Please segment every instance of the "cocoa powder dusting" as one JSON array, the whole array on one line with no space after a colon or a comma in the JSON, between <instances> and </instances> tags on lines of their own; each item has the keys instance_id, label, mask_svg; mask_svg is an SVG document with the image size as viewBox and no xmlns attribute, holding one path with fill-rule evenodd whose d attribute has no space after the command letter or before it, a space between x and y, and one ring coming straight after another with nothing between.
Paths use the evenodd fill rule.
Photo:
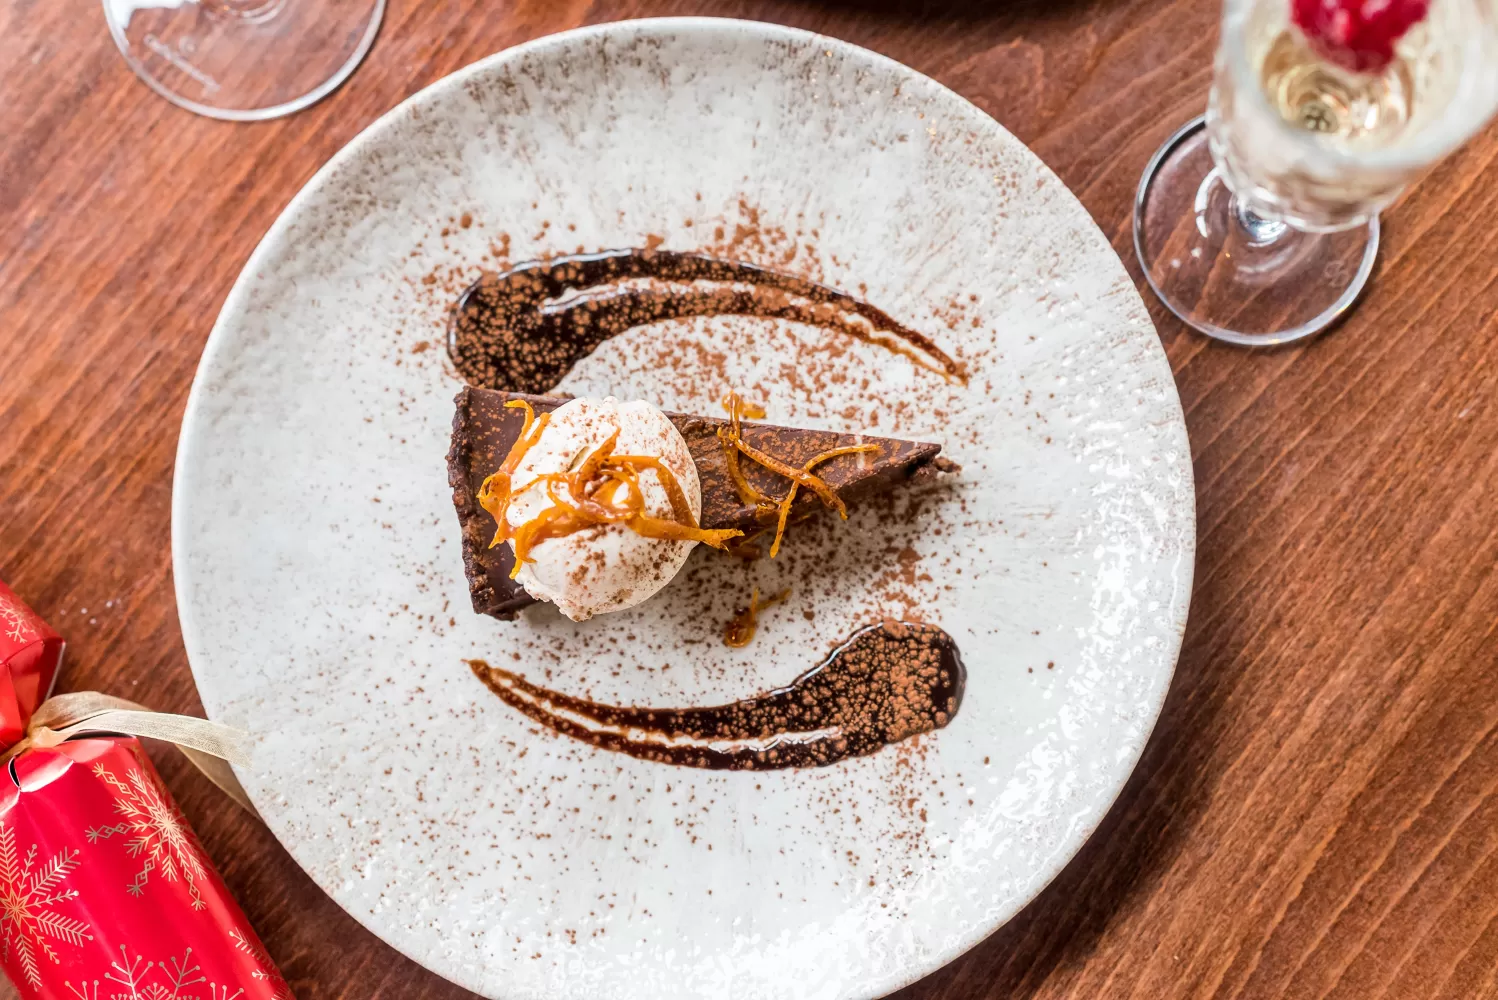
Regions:
<instances>
[{"instance_id":1,"label":"cocoa powder dusting","mask_svg":"<svg viewBox=\"0 0 1498 1000\"><path fill-rule=\"evenodd\" d=\"M820 664L783 688L728 705L698 708L648 709L602 705L534 685L519 675L478 660L467 660L475 675L508 704L550 729L593 745L651 761L709 769L763 770L826 765L875 752L883 747L946 726L961 705L966 673L953 639L932 625L888 621L859 630Z\"/></svg>"}]
</instances>

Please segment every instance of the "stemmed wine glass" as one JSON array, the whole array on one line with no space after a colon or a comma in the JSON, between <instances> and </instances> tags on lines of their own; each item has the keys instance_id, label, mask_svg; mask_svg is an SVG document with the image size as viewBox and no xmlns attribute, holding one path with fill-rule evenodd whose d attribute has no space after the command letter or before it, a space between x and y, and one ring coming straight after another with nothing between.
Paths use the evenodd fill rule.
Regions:
<instances>
[{"instance_id":1,"label":"stemmed wine glass","mask_svg":"<svg viewBox=\"0 0 1498 1000\"><path fill-rule=\"evenodd\" d=\"M383 16L385 0L103 0L106 19L116 44L135 73L157 93L184 108L210 117L240 121L274 118L304 108L328 94L348 77L369 51Z\"/></svg>"},{"instance_id":2,"label":"stemmed wine glass","mask_svg":"<svg viewBox=\"0 0 1498 1000\"><path fill-rule=\"evenodd\" d=\"M1163 303L1184 322L1214 338L1244 345L1286 344L1325 329L1352 305L1371 274L1379 240L1379 213L1419 174L1470 138L1498 110L1498 0L1226 0L1208 113L1178 130L1154 156L1145 171L1134 206L1135 246L1148 281Z\"/></svg>"}]
</instances>

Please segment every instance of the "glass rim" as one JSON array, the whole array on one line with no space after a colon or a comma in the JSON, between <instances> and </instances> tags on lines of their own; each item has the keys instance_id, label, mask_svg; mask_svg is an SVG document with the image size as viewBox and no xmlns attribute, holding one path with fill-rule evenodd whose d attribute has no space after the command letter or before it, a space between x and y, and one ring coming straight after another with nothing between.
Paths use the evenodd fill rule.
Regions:
<instances>
[{"instance_id":1,"label":"glass rim","mask_svg":"<svg viewBox=\"0 0 1498 1000\"><path fill-rule=\"evenodd\" d=\"M1472 93L1473 87L1466 73L1449 106L1454 113L1441 114L1431 126L1417 133L1415 142L1405 146L1351 152L1334 148L1317 140L1315 133L1293 126L1270 104L1248 58L1245 24L1249 14L1261 0L1224 0L1218 50L1234 80L1235 100L1246 100L1252 104L1254 113L1270 121L1280 137L1308 161L1332 167L1400 171L1418 170L1447 156L1478 133L1498 111L1498 68L1489 73L1492 79L1485 93ZM1498 3L1484 4L1483 0L1468 0L1479 8L1492 7L1493 31L1498 37ZM1480 106L1475 113L1465 113L1465 108Z\"/></svg>"}]
</instances>

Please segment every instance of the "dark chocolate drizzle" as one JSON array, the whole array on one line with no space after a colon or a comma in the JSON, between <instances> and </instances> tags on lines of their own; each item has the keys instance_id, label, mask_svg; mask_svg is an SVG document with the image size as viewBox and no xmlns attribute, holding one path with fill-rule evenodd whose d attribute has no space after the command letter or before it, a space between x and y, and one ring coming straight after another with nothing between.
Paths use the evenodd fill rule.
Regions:
<instances>
[{"instance_id":1,"label":"dark chocolate drizzle","mask_svg":"<svg viewBox=\"0 0 1498 1000\"><path fill-rule=\"evenodd\" d=\"M703 708L651 709L602 705L533 685L520 676L478 660L467 660L475 675L508 704L550 729L593 745L653 761L709 769L764 770L823 765L876 752L884 746L946 726L961 705L966 672L953 638L936 626L888 621L859 630L819 665L800 676L789 686L731 704Z\"/></svg>"},{"instance_id":2,"label":"dark chocolate drizzle","mask_svg":"<svg viewBox=\"0 0 1498 1000\"><path fill-rule=\"evenodd\" d=\"M452 311L448 331L448 353L467 383L501 391L543 393L555 387L574 365L608 339L633 327L669 319L716 315L740 315L793 320L835 330L906 356L913 362L952 380L965 378L960 365L923 334L906 327L873 306L819 283L746 263L697 254L663 250L621 249L526 262L503 274L486 274L462 293ZM615 287L634 278L674 284Z\"/></svg>"}]
</instances>

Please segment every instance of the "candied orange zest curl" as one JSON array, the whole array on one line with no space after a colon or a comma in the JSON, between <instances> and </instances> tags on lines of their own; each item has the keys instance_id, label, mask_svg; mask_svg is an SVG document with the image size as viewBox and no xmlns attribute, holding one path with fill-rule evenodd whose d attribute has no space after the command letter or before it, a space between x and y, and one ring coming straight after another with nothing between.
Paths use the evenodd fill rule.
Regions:
<instances>
[{"instance_id":1,"label":"candied orange zest curl","mask_svg":"<svg viewBox=\"0 0 1498 1000\"><path fill-rule=\"evenodd\" d=\"M743 473L738 460L739 453L731 431L725 429L718 432L729 476L735 487L741 503L749 506L762 507L771 505L775 502L757 490L749 483Z\"/></svg>"},{"instance_id":2,"label":"candied orange zest curl","mask_svg":"<svg viewBox=\"0 0 1498 1000\"><path fill-rule=\"evenodd\" d=\"M725 548L728 540L741 536L742 532L736 529L705 529L643 514L637 514L625 522L636 533L648 538L688 541L699 541L719 549Z\"/></svg>"},{"instance_id":3,"label":"candied orange zest curl","mask_svg":"<svg viewBox=\"0 0 1498 1000\"><path fill-rule=\"evenodd\" d=\"M796 495L799 484L793 482L785 497L779 505L776 530L770 549L770 558L774 559L778 554L786 529L789 512Z\"/></svg>"},{"instance_id":4,"label":"candied orange zest curl","mask_svg":"<svg viewBox=\"0 0 1498 1000\"><path fill-rule=\"evenodd\" d=\"M607 440L586 455L573 471L540 475L527 486L542 482L551 505L512 532L516 561L510 577L515 579L524 563L533 562L529 552L543 540L565 536L598 524L622 523L640 536L655 539L701 542L720 549L743 532L733 529L707 530L700 527L682 487L671 469L657 457L612 454L620 433L616 430ZM654 471L669 500L672 516L668 519L648 514L639 476L646 471ZM517 458L503 481L507 501L496 516L501 522L501 533L506 531L510 483Z\"/></svg>"},{"instance_id":5,"label":"candied orange zest curl","mask_svg":"<svg viewBox=\"0 0 1498 1000\"><path fill-rule=\"evenodd\" d=\"M594 481L603 465L611 456L621 431L617 427L607 440L586 457L576 471L576 476L572 481L574 487L588 484Z\"/></svg>"},{"instance_id":6,"label":"candied orange zest curl","mask_svg":"<svg viewBox=\"0 0 1498 1000\"><path fill-rule=\"evenodd\" d=\"M752 460L778 474L790 479L795 483L816 493L826 506L836 509L843 518L847 517L846 505L825 481L805 470L796 468L752 447L742 440L737 440L735 444L737 449Z\"/></svg>"},{"instance_id":7,"label":"candied orange zest curl","mask_svg":"<svg viewBox=\"0 0 1498 1000\"><path fill-rule=\"evenodd\" d=\"M764 407L746 402L736 391L730 391L721 402L729 414L729 426L718 431L718 436L723 447L726 467L742 503L756 507L762 516L774 516L780 501L761 492L747 481L738 457L741 452L762 465L766 465L761 453L752 453L742 439L742 421L744 417L756 418L765 416ZM780 472L780 468L768 465L774 471ZM795 479L794 474L781 473Z\"/></svg>"},{"instance_id":8,"label":"candied orange zest curl","mask_svg":"<svg viewBox=\"0 0 1498 1000\"><path fill-rule=\"evenodd\" d=\"M476 498L481 507L496 519L497 529L489 547L493 548L511 536L507 519L507 512L512 496L512 477L527 451L536 444L549 420L550 413L542 414L539 420L530 404L522 400L513 400L505 403L505 408L523 408L525 412L522 430L498 470L485 479L478 492Z\"/></svg>"},{"instance_id":9,"label":"candied orange zest curl","mask_svg":"<svg viewBox=\"0 0 1498 1000\"><path fill-rule=\"evenodd\" d=\"M799 470L747 444L742 438L742 419L747 416L764 416L763 408L746 403L736 391L730 391L721 401L729 416L728 426L719 430L718 435L724 449L726 466L743 504L755 506L761 513L774 518L776 529L770 552L771 559L777 555L785 532L791 507L799 489L804 488L814 491L826 506L836 509L844 520L848 516L845 504L824 480L812 474L812 469L825 462L844 455L877 452L881 447L874 444L839 447L815 456ZM752 486L742 472L738 458L740 453L766 468L792 481L786 496L777 500L762 493Z\"/></svg>"},{"instance_id":10,"label":"candied orange zest curl","mask_svg":"<svg viewBox=\"0 0 1498 1000\"><path fill-rule=\"evenodd\" d=\"M515 555L514 565L510 574L510 579L515 579L524 563L532 561L529 557L529 552L534 545L547 538L577 530L579 526L572 526L574 519L568 517L568 511L562 507L551 507L542 511L534 518L515 529L513 536ZM566 529L554 533L546 531L549 526L560 521L567 525Z\"/></svg>"},{"instance_id":11,"label":"candied orange zest curl","mask_svg":"<svg viewBox=\"0 0 1498 1000\"><path fill-rule=\"evenodd\" d=\"M717 432L723 449L726 467L742 503L760 508L773 508L775 502L752 486L744 475L739 463L736 442L741 439L743 417L761 418L766 414L763 407L745 402L736 391L731 391L722 399L722 404L729 414L729 426Z\"/></svg>"},{"instance_id":12,"label":"candied orange zest curl","mask_svg":"<svg viewBox=\"0 0 1498 1000\"><path fill-rule=\"evenodd\" d=\"M688 500L676 477L660 459L652 456L621 456L612 460L633 471L636 476L644 470L652 469L657 472L658 479L666 491L676 521L685 524L695 523Z\"/></svg>"},{"instance_id":13,"label":"candied orange zest curl","mask_svg":"<svg viewBox=\"0 0 1498 1000\"><path fill-rule=\"evenodd\" d=\"M793 481L785 498L779 502L776 532L770 550L770 559L776 557L783 539L791 506L795 498L799 484ZM804 465L803 469L807 472L819 465L834 458L846 455L879 452L880 446L872 444L848 446L833 449L815 456Z\"/></svg>"},{"instance_id":14,"label":"candied orange zest curl","mask_svg":"<svg viewBox=\"0 0 1498 1000\"><path fill-rule=\"evenodd\" d=\"M839 447L819 454L808 461L804 467L807 471L834 458L846 455L876 453L882 449L880 445L870 443L868 444Z\"/></svg>"}]
</instances>

